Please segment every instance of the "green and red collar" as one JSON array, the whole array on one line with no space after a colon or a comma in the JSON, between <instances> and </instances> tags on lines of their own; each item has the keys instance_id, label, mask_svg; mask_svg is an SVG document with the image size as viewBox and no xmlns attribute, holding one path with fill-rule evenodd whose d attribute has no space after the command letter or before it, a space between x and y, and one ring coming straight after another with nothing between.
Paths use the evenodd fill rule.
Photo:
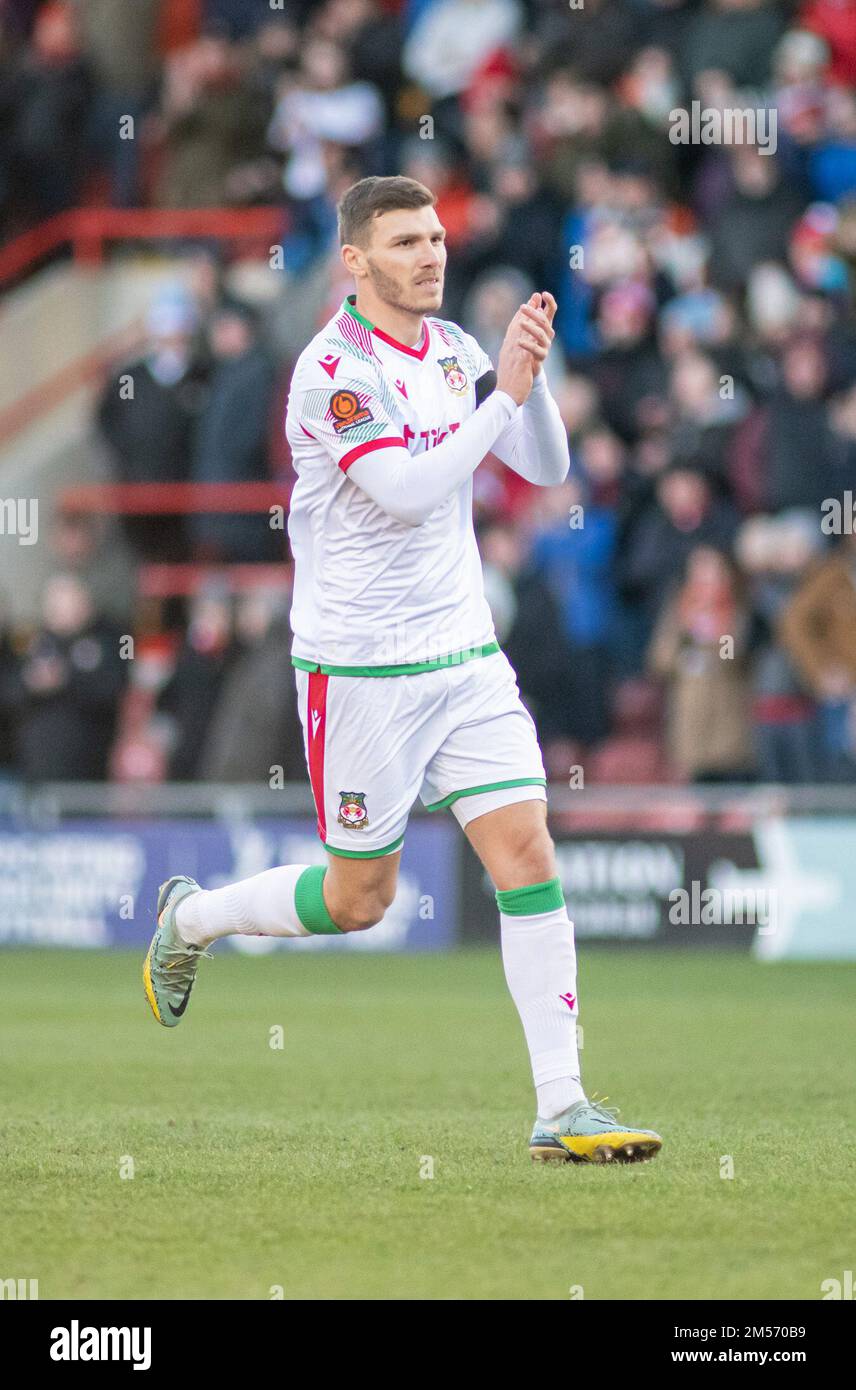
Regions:
<instances>
[{"instance_id":1,"label":"green and red collar","mask_svg":"<svg viewBox=\"0 0 856 1390\"><path fill-rule=\"evenodd\" d=\"M371 332L384 342L402 352L421 361L426 356L430 343L430 339L427 319L423 319L423 329L421 342L418 347L407 346L373 324L362 315L356 308L354 303L356 296L352 294L345 297L343 304L344 310Z\"/></svg>"}]
</instances>

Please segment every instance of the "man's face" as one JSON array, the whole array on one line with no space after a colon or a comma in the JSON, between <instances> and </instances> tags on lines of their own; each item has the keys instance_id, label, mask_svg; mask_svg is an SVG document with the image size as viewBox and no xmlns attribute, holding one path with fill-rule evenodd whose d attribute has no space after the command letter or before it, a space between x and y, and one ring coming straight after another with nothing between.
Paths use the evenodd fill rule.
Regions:
<instances>
[{"instance_id":1,"label":"man's face","mask_svg":"<svg viewBox=\"0 0 856 1390\"><path fill-rule=\"evenodd\" d=\"M252 346L252 331L244 319L238 314L221 313L215 317L211 332L211 344L215 355L219 358L232 358L242 356Z\"/></svg>"},{"instance_id":2,"label":"man's face","mask_svg":"<svg viewBox=\"0 0 856 1390\"><path fill-rule=\"evenodd\" d=\"M414 313L423 314L436 311L442 303L446 257L445 232L433 207L389 211L374 219L369 245L362 249L362 263L374 292L386 305Z\"/></svg>"}]
</instances>

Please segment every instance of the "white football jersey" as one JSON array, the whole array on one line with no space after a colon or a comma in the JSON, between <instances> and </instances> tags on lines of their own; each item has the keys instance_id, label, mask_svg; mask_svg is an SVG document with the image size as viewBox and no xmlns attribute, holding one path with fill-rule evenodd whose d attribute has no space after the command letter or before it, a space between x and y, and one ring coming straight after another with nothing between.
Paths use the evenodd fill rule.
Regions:
<instances>
[{"instance_id":1,"label":"white football jersey","mask_svg":"<svg viewBox=\"0 0 856 1390\"><path fill-rule=\"evenodd\" d=\"M490 360L474 339L453 323L427 316L418 348L402 345L357 313L351 295L300 355L290 385L285 428L298 478L291 497L288 531L296 568L292 614L294 664L335 674L379 674L390 668L439 665L458 652L463 660L496 649L493 622L484 594L481 564L472 523L472 477L438 506L423 525L412 527L391 517L348 478L348 468L357 458L390 445L403 446L431 467L431 450L474 413L476 379L491 369Z\"/></svg>"}]
</instances>

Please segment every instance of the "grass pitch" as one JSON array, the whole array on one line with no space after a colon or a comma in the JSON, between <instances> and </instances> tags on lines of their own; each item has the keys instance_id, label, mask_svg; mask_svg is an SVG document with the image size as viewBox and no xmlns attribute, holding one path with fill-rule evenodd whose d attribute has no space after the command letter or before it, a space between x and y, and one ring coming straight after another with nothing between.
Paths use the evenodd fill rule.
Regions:
<instances>
[{"instance_id":1,"label":"grass pitch","mask_svg":"<svg viewBox=\"0 0 856 1390\"><path fill-rule=\"evenodd\" d=\"M534 1111L523 1033L504 983L498 949L433 957L297 954L243 957L217 946L214 961L204 962L187 1017L175 1031L158 1027L142 997L141 960L131 953L0 951L0 1278L38 1279L40 1298L268 1299L279 1285L285 1299L567 1299L581 1286L585 1299L819 1299L821 1282L853 1267L856 1099L856 965L761 964L733 954L621 953L580 947L584 1082L621 1107L621 1121L656 1128L664 1137L663 1153L647 1164L621 1166L533 1165L525 1151ZM284 1046L269 1046L279 1024Z\"/></svg>"}]
</instances>

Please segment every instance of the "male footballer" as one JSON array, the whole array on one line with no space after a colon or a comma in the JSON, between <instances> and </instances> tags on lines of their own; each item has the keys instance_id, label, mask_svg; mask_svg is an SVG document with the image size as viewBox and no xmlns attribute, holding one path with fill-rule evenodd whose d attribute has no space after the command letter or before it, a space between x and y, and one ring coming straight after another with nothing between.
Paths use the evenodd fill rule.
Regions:
<instances>
[{"instance_id":1,"label":"male footballer","mask_svg":"<svg viewBox=\"0 0 856 1390\"><path fill-rule=\"evenodd\" d=\"M410 810L418 795L429 810L451 809L496 887L504 970L527 1040L538 1104L529 1148L533 1159L589 1162L636 1161L656 1155L662 1143L655 1131L619 1125L613 1112L587 1098L581 1083L576 1031L578 1007L574 942L546 820L546 778L533 720L521 702L514 672L498 645L486 599L472 519L472 474L489 451L536 487L561 484L570 469L567 437L542 367L553 338L554 298L536 293L511 319L496 365L460 326L437 317L444 291L445 236L430 189L405 177L368 177L348 188L338 208L341 255L356 289L301 353L291 383L285 423L297 478L291 499L289 535L295 562L292 651L306 756L327 866L286 865L209 892L186 876L173 876L160 889L155 933L144 966L145 993L158 1022L173 1028L183 1016L205 946L229 933L289 937L367 930L380 922L393 899Z\"/></svg>"}]
</instances>

